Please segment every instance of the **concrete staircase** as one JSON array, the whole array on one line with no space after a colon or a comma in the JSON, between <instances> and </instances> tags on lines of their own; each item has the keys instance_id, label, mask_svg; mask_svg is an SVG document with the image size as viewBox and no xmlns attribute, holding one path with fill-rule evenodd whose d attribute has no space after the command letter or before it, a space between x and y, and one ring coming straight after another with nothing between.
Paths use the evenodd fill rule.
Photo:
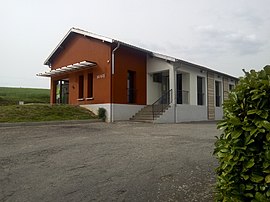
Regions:
<instances>
[{"instance_id":1,"label":"concrete staircase","mask_svg":"<svg viewBox=\"0 0 270 202\"><path fill-rule=\"evenodd\" d=\"M138 112L131 118L130 119L131 121L146 122L150 122L150 123L159 118L170 106L170 105L163 106L161 105L156 105L155 108L155 114L153 118L153 110L152 105L147 105L147 106L143 108ZM163 111L162 109L163 107Z\"/></svg>"}]
</instances>

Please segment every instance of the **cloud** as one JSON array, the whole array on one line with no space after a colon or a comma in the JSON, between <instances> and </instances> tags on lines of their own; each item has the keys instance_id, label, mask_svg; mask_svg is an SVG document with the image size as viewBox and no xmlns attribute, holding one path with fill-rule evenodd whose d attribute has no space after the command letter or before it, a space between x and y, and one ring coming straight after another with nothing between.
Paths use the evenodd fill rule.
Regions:
<instances>
[{"instance_id":1,"label":"cloud","mask_svg":"<svg viewBox=\"0 0 270 202\"><path fill-rule=\"evenodd\" d=\"M227 52L236 53L242 55L255 54L261 51L264 45L263 41L258 38L257 35L234 30L229 30L221 29L212 25L208 25L204 26L200 26L196 28L195 29L201 40L201 44L206 47L210 49L209 51Z\"/></svg>"}]
</instances>

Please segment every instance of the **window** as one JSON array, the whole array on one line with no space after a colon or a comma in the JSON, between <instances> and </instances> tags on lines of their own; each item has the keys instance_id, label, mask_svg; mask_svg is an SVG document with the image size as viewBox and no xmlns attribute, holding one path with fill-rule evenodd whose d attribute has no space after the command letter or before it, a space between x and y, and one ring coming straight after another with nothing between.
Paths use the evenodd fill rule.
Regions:
<instances>
[{"instance_id":1,"label":"window","mask_svg":"<svg viewBox=\"0 0 270 202\"><path fill-rule=\"evenodd\" d=\"M197 80L197 105L204 105L204 79L203 77L199 77L198 75Z\"/></svg>"},{"instance_id":2,"label":"window","mask_svg":"<svg viewBox=\"0 0 270 202\"><path fill-rule=\"evenodd\" d=\"M233 84L229 84L229 89L231 92L234 88L234 85Z\"/></svg>"},{"instance_id":3,"label":"window","mask_svg":"<svg viewBox=\"0 0 270 202\"><path fill-rule=\"evenodd\" d=\"M89 73L88 76L88 92L87 96L88 98L92 98L93 96L93 73Z\"/></svg>"},{"instance_id":4,"label":"window","mask_svg":"<svg viewBox=\"0 0 270 202\"><path fill-rule=\"evenodd\" d=\"M134 93L136 93L135 86L135 78L136 72L132 71L128 71L127 78L127 99L128 103L135 103L135 98L136 94Z\"/></svg>"},{"instance_id":5,"label":"window","mask_svg":"<svg viewBox=\"0 0 270 202\"><path fill-rule=\"evenodd\" d=\"M215 81L215 89L216 103L216 107L220 107L221 105L221 82L217 81Z\"/></svg>"},{"instance_id":6,"label":"window","mask_svg":"<svg viewBox=\"0 0 270 202\"><path fill-rule=\"evenodd\" d=\"M182 74L177 74L177 104L183 104L183 99L182 84Z\"/></svg>"},{"instance_id":7,"label":"window","mask_svg":"<svg viewBox=\"0 0 270 202\"><path fill-rule=\"evenodd\" d=\"M84 97L84 77L85 76L81 75L79 77L79 90L78 88L79 92L79 99L83 99Z\"/></svg>"}]
</instances>

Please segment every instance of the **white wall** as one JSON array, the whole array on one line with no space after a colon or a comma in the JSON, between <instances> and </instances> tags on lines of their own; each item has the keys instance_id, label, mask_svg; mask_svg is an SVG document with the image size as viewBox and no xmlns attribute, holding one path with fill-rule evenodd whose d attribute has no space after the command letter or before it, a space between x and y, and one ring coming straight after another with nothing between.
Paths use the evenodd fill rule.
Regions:
<instances>
[{"instance_id":1,"label":"white wall","mask_svg":"<svg viewBox=\"0 0 270 202\"><path fill-rule=\"evenodd\" d=\"M161 72L164 71L169 70L169 89L173 89L173 93L174 91L175 82L174 84L175 79L174 78L173 65L162 59L161 59L154 57L148 57L147 60L147 104L149 105L154 103L161 95L161 84L159 83L153 82L153 73Z\"/></svg>"},{"instance_id":2,"label":"white wall","mask_svg":"<svg viewBox=\"0 0 270 202\"><path fill-rule=\"evenodd\" d=\"M189 93L190 105L197 105L197 76L203 77L205 81L205 84L204 89L207 89L207 74L205 71L201 71L197 68L190 66L182 64L177 64L177 72L181 72L190 74L189 75ZM207 92L205 92L205 99L204 97L205 104L206 106L207 100Z\"/></svg>"},{"instance_id":3,"label":"white wall","mask_svg":"<svg viewBox=\"0 0 270 202\"><path fill-rule=\"evenodd\" d=\"M128 120L140 110L144 107L146 106L144 105L137 105L121 104L113 104L114 120L114 121L123 120Z\"/></svg>"},{"instance_id":4,"label":"white wall","mask_svg":"<svg viewBox=\"0 0 270 202\"><path fill-rule=\"evenodd\" d=\"M207 113L207 106L203 106L187 105L176 105L176 112L174 111L175 109L175 105L172 105L163 115L153 122L158 123L175 123L175 119L177 123L183 122L200 121L206 121L208 120Z\"/></svg>"},{"instance_id":5,"label":"white wall","mask_svg":"<svg viewBox=\"0 0 270 202\"><path fill-rule=\"evenodd\" d=\"M144 105L138 105L120 104L112 104L113 112L113 121L126 120L128 120L140 110L144 107L146 106ZM111 110L111 106L108 102L108 104L96 104L82 105L80 106L90 110L97 115L98 114L98 110L99 108L103 108L106 109L106 122L111 122Z\"/></svg>"},{"instance_id":6,"label":"white wall","mask_svg":"<svg viewBox=\"0 0 270 202\"><path fill-rule=\"evenodd\" d=\"M111 115L110 110L110 104L108 103L106 104L94 104L84 105L80 105L80 106L90 110L91 111L97 115L98 115L98 109L100 108L104 108L106 111L106 122L111 122L111 121L110 117L111 119L110 113Z\"/></svg>"},{"instance_id":7,"label":"white wall","mask_svg":"<svg viewBox=\"0 0 270 202\"><path fill-rule=\"evenodd\" d=\"M154 103L157 99L161 97L161 83L155 82L153 82L153 74L147 74L147 104L149 105Z\"/></svg>"},{"instance_id":8,"label":"white wall","mask_svg":"<svg viewBox=\"0 0 270 202\"><path fill-rule=\"evenodd\" d=\"M154 123L175 123L174 105L173 105L166 111L165 111L163 115L154 121Z\"/></svg>"},{"instance_id":9,"label":"white wall","mask_svg":"<svg viewBox=\"0 0 270 202\"><path fill-rule=\"evenodd\" d=\"M187 105L177 105L177 122L182 122L199 121L203 121L208 120L207 113L207 106L203 106Z\"/></svg>"},{"instance_id":10,"label":"white wall","mask_svg":"<svg viewBox=\"0 0 270 202\"><path fill-rule=\"evenodd\" d=\"M221 107L215 107L215 120L222 120L223 118L223 108Z\"/></svg>"}]
</instances>

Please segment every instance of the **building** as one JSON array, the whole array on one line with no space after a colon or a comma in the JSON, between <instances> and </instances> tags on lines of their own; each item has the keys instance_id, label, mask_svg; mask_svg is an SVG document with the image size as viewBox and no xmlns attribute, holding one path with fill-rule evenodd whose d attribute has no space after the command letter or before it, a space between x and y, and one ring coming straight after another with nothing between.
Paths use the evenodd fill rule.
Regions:
<instances>
[{"instance_id":1,"label":"building","mask_svg":"<svg viewBox=\"0 0 270 202\"><path fill-rule=\"evenodd\" d=\"M198 65L190 63L186 61L152 52L117 40L98 35L76 28L71 28L45 61L44 64L49 66L50 71L38 74L38 76L45 76L51 78L51 104L59 103L65 104L80 105L89 109L95 112L101 107L106 109L107 121L112 122L118 120L128 120L133 117L136 120L150 120L154 122L173 122L219 120L223 117L222 106L223 100L227 99L229 90L234 87L238 79L232 76Z\"/></svg>"}]
</instances>

